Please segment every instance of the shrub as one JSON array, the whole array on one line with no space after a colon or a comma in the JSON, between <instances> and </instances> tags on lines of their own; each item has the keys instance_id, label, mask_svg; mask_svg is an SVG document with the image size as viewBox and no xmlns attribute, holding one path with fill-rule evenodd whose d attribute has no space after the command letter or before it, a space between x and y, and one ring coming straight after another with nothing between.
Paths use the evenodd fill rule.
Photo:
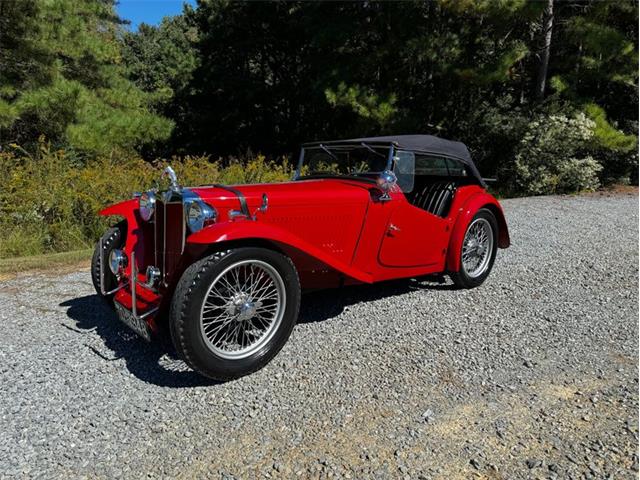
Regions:
<instances>
[{"instance_id":1,"label":"shrub","mask_svg":"<svg viewBox=\"0 0 640 480\"><path fill-rule=\"evenodd\" d=\"M600 107L592 103L584 106L586 115L595 123L593 143L593 154L604 168L601 177L602 183L628 183L631 178L637 178L638 155L638 140L636 135L626 133L608 120L605 111ZM629 121L625 128L626 132L638 132L638 121Z\"/></svg>"},{"instance_id":2,"label":"shrub","mask_svg":"<svg viewBox=\"0 0 640 480\"><path fill-rule=\"evenodd\" d=\"M116 154L81 163L63 150L54 150L42 140L36 154L31 154L14 145L13 150L0 152L0 258L90 248L107 225L108 219L97 215L98 211L108 205L131 197L132 192L149 189L158 181L165 166L170 163L178 174L181 182L186 185L199 185L215 183L234 184L279 181L291 178L292 168L287 161L277 164L260 155L246 159L231 159L224 162L220 160L212 161L207 157L172 158L170 162L165 160L149 163L137 157L129 157Z\"/></svg>"},{"instance_id":3,"label":"shrub","mask_svg":"<svg viewBox=\"0 0 640 480\"><path fill-rule=\"evenodd\" d=\"M562 115L541 115L530 123L516 148L514 164L511 169L511 190L523 194L533 195L577 192L595 190L599 185L598 175L602 169L601 164L589 155L589 147L594 134L595 123L580 112L572 118Z\"/></svg>"}]
</instances>

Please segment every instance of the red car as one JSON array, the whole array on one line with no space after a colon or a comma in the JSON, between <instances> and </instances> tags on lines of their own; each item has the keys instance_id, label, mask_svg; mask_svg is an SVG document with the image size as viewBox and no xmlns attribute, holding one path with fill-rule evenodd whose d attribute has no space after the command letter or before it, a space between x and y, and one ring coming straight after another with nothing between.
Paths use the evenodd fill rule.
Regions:
<instances>
[{"instance_id":1,"label":"red car","mask_svg":"<svg viewBox=\"0 0 640 480\"><path fill-rule=\"evenodd\" d=\"M225 380L251 373L271 361L287 340L297 320L302 291L441 273L447 273L459 288L480 286L492 270L497 248L508 248L510 241L505 218L497 200L489 193L464 144L425 135L409 135L308 143L302 146L295 178L286 183L233 186L209 185L188 188L180 186L172 169L165 169L171 183L165 191L152 190L99 212L125 218L100 238L92 262L92 279L98 293L113 304L120 319L147 340L167 326L178 354L195 370L208 377Z\"/></svg>"}]
</instances>

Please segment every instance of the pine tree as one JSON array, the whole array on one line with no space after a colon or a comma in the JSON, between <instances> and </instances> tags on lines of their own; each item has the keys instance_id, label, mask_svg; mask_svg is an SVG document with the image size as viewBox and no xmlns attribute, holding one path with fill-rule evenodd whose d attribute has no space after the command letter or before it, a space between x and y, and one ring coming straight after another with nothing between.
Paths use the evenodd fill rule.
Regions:
<instances>
[{"instance_id":1,"label":"pine tree","mask_svg":"<svg viewBox=\"0 0 640 480\"><path fill-rule=\"evenodd\" d=\"M115 148L127 149L138 148L147 143L167 139L173 123L151 112L150 105L152 98L127 79L121 53L122 25L115 13L113 1L89 0L78 2L74 0L27 0L19 2L12 0L0 0L2 27L0 39L0 140L4 143L13 142L26 146L34 142L43 135L56 144L66 146L81 153L106 153Z\"/></svg>"}]
</instances>

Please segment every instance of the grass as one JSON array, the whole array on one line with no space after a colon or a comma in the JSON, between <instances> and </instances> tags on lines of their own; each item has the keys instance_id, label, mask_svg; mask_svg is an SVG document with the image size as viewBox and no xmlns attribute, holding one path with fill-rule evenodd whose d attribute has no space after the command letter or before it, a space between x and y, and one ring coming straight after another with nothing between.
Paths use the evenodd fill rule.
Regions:
<instances>
[{"instance_id":1,"label":"grass","mask_svg":"<svg viewBox=\"0 0 640 480\"><path fill-rule=\"evenodd\" d=\"M12 258L0 259L0 280L6 279L18 273L26 271L51 270L55 268L63 268L66 270L70 266L78 266L82 264L88 265L93 251L92 249L85 249L74 251Z\"/></svg>"}]
</instances>

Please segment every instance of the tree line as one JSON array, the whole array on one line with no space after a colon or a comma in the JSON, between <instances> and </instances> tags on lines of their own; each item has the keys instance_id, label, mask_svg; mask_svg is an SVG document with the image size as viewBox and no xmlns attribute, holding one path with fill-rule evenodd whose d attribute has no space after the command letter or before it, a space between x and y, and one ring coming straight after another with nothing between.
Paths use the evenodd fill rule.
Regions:
<instances>
[{"instance_id":1,"label":"tree line","mask_svg":"<svg viewBox=\"0 0 640 480\"><path fill-rule=\"evenodd\" d=\"M217 158L253 150L274 157L292 155L300 142L380 134L427 133L466 142L484 176L498 176L502 190L512 194L539 194L593 189L604 183L637 181L638 81L638 4L633 1L543 1L443 0L391 2L240 2L199 0L196 7L185 6L181 15L166 18L157 26L141 25L137 32L128 32L112 0L0 0L0 142L6 150L12 144L29 151L43 135L80 163L116 150L136 152L148 159L178 155L209 154Z\"/></svg>"}]
</instances>

